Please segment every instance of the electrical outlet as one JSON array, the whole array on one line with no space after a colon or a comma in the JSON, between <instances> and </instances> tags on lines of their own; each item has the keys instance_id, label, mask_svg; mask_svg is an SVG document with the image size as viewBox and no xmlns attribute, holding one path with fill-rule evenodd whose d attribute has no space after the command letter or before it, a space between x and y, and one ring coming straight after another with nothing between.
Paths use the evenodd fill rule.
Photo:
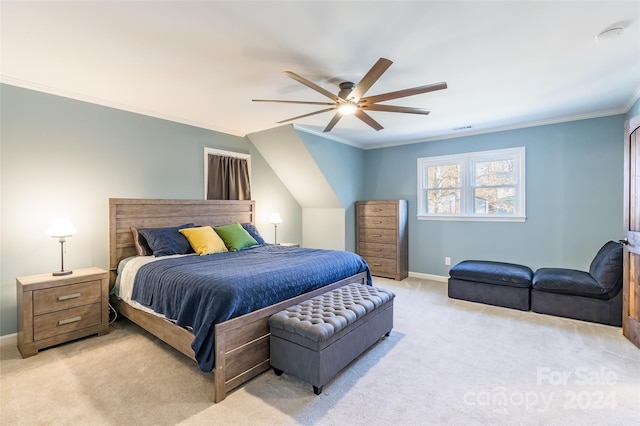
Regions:
<instances>
[{"instance_id":1,"label":"electrical outlet","mask_svg":"<svg viewBox=\"0 0 640 426\"><path fill-rule=\"evenodd\" d=\"M451 258L449 257L445 257L445 265L451 265Z\"/></svg>"}]
</instances>

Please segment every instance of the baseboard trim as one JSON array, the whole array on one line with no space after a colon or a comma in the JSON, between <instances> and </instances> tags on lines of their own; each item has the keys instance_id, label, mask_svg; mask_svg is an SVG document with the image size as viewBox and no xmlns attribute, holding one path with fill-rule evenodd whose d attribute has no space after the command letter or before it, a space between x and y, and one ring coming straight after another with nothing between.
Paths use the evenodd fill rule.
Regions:
<instances>
[{"instance_id":1,"label":"baseboard trim","mask_svg":"<svg viewBox=\"0 0 640 426\"><path fill-rule=\"evenodd\" d=\"M17 345L17 333L12 333L14 334L11 334L0 336L0 346L13 345L13 346Z\"/></svg>"},{"instance_id":2,"label":"baseboard trim","mask_svg":"<svg viewBox=\"0 0 640 426\"><path fill-rule=\"evenodd\" d=\"M410 278L411 277L441 282L447 282L449 277L447 276L443 276L428 274L413 272L409 272L408 274Z\"/></svg>"}]
</instances>

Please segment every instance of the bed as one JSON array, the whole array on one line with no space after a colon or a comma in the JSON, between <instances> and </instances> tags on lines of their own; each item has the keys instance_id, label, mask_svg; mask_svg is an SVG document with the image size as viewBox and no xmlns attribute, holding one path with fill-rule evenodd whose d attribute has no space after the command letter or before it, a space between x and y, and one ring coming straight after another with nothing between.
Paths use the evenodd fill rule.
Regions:
<instances>
[{"instance_id":1,"label":"bed","mask_svg":"<svg viewBox=\"0 0 640 426\"><path fill-rule=\"evenodd\" d=\"M269 335L268 318L275 313L302 301L349 283L367 284L370 275L367 270L343 277L327 285L256 310L215 324L213 336L213 349L214 402L221 402L229 392L259 374L269 369ZM233 223L255 223L255 201L181 200L139 199L111 198L109 202L109 264L111 289L115 285L118 266L122 260L130 258L136 254L131 228L152 228L178 226L187 223L203 224L217 226ZM110 302L117 312L192 359L197 360L192 346L195 337L192 331L151 313L136 308L113 296Z\"/></svg>"}]
</instances>

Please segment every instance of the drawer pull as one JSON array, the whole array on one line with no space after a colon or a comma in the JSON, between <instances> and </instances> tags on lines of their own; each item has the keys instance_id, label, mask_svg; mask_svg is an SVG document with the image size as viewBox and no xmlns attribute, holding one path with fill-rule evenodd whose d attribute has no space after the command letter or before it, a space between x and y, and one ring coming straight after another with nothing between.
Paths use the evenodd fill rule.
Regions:
<instances>
[{"instance_id":1,"label":"drawer pull","mask_svg":"<svg viewBox=\"0 0 640 426\"><path fill-rule=\"evenodd\" d=\"M63 295L58 297L58 301L62 301L80 297L81 295L81 293L71 293L73 294Z\"/></svg>"},{"instance_id":2,"label":"drawer pull","mask_svg":"<svg viewBox=\"0 0 640 426\"><path fill-rule=\"evenodd\" d=\"M372 235L372 237L376 238L380 238L383 236L379 234L375 234L377 235Z\"/></svg>"},{"instance_id":3,"label":"drawer pull","mask_svg":"<svg viewBox=\"0 0 640 426\"><path fill-rule=\"evenodd\" d=\"M373 263L370 265L375 266L381 266L381 264L379 263Z\"/></svg>"},{"instance_id":4,"label":"drawer pull","mask_svg":"<svg viewBox=\"0 0 640 426\"><path fill-rule=\"evenodd\" d=\"M75 316L77 317L67 318L69 319L60 320L58 323L59 326L71 323L80 321L82 319L81 316Z\"/></svg>"}]
</instances>

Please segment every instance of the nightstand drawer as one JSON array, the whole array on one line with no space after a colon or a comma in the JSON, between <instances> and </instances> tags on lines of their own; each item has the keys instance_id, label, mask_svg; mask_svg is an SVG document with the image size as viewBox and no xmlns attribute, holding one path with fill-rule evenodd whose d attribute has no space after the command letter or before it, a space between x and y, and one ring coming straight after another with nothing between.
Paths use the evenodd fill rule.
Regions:
<instances>
[{"instance_id":1,"label":"nightstand drawer","mask_svg":"<svg viewBox=\"0 0 640 426\"><path fill-rule=\"evenodd\" d=\"M108 274L105 270L95 267L77 269L67 275L53 275L49 273L20 277L16 279L18 318L17 346L23 358L35 355L39 350L73 340L95 334L100 335L109 334L109 324L108 297L109 291Z\"/></svg>"},{"instance_id":2,"label":"nightstand drawer","mask_svg":"<svg viewBox=\"0 0 640 426\"><path fill-rule=\"evenodd\" d=\"M38 316L34 318L34 341L45 339L54 336L101 324L101 303L93 304Z\"/></svg>"},{"instance_id":3,"label":"nightstand drawer","mask_svg":"<svg viewBox=\"0 0 640 426\"><path fill-rule=\"evenodd\" d=\"M81 283L39 290L33 292L34 315L38 315L96 303L101 301L101 280L94 280Z\"/></svg>"}]
</instances>

